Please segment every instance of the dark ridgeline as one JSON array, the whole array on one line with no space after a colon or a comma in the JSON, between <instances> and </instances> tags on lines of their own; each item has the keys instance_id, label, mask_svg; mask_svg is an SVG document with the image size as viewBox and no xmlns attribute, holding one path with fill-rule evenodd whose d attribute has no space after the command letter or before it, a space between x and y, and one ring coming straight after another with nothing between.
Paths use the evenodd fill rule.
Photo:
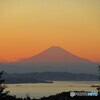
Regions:
<instances>
[{"instance_id":1,"label":"dark ridgeline","mask_svg":"<svg viewBox=\"0 0 100 100\"><path fill-rule=\"evenodd\" d=\"M43 97L39 99L34 99L36 98L31 99L28 94L26 97L27 98L18 98L15 96L13 96L9 95L8 91L4 91L6 87L7 86L3 85L4 81L2 78L2 76L3 72L0 72L0 100L83 100L81 99L88 100L99 100L100 98L99 99L100 93L98 97L93 97L95 96L91 97L93 96L89 97L86 96L82 97L84 96L77 97L79 96L72 97L70 96L70 92L65 92L54 95L52 95L48 97ZM85 92L84 90L83 92ZM77 91L76 90L76 92L77 92Z\"/></svg>"},{"instance_id":2,"label":"dark ridgeline","mask_svg":"<svg viewBox=\"0 0 100 100\"><path fill-rule=\"evenodd\" d=\"M15 73L9 74L5 72L3 75L4 80L5 78L5 82L6 84L10 84L25 83L53 83L53 81L98 81L98 77L100 76L93 74L87 74L77 73L63 72L40 72L26 73Z\"/></svg>"}]
</instances>

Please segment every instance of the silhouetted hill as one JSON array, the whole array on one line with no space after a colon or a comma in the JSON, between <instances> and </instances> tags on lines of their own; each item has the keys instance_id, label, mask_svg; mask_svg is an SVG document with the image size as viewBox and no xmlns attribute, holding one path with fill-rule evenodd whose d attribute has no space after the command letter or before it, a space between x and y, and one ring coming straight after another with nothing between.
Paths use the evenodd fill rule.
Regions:
<instances>
[{"instance_id":1,"label":"silhouetted hill","mask_svg":"<svg viewBox=\"0 0 100 100\"><path fill-rule=\"evenodd\" d=\"M10 74L6 73L3 75L3 77L6 81L6 83L52 83L52 81L98 81L98 77L100 76L93 74L84 74L80 73L80 74L65 72L44 72L40 73L37 72L33 73L25 73L21 74L17 73Z\"/></svg>"}]
</instances>

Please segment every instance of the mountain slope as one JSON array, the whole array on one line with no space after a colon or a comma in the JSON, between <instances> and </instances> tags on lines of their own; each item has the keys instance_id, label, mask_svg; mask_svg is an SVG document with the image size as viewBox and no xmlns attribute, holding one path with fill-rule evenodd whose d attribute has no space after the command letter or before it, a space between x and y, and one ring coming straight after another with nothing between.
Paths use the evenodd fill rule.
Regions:
<instances>
[{"instance_id":1,"label":"mountain slope","mask_svg":"<svg viewBox=\"0 0 100 100\"><path fill-rule=\"evenodd\" d=\"M52 47L51 47L44 51L34 56L27 58L22 59L18 62L93 62L86 59L79 57L67 51L60 47L54 46Z\"/></svg>"}]
</instances>

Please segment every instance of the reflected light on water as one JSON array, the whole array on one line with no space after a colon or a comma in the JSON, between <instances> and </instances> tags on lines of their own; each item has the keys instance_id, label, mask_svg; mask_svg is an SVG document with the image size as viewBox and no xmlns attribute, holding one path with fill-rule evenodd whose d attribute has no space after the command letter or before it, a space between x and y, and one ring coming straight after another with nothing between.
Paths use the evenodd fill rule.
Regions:
<instances>
[{"instance_id":1,"label":"reflected light on water","mask_svg":"<svg viewBox=\"0 0 100 100\"><path fill-rule=\"evenodd\" d=\"M99 84L98 82L94 81L54 81L54 83L40 83L24 84L10 84L6 85L8 86L7 90L10 91L10 94L15 95L18 97L26 97L26 94L28 94L31 96L29 97L36 98L40 98L40 97L53 95L61 92L74 91L88 91L97 92L96 88L90 87L91 85L95 85Z\"/></svg>"}]
</instances>

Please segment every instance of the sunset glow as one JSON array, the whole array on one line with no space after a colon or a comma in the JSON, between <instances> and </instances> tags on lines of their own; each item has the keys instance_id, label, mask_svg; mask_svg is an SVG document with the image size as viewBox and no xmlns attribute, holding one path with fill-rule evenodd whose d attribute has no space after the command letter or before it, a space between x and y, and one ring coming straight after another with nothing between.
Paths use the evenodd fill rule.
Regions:
<instances>
[{"instance_id":1,"label":"sunset glow","mask_svg":"<svg viewBox=\"0 0 100 100\"><path fill-rule=\"evenodd\" d=\"M52 46L59 46L78 56L89 59L93 61L100 62L100 0L0 0L0 60L13 61L15 61L19 59L28 57L33 56Z\"/></svg>"}]
</instances>

